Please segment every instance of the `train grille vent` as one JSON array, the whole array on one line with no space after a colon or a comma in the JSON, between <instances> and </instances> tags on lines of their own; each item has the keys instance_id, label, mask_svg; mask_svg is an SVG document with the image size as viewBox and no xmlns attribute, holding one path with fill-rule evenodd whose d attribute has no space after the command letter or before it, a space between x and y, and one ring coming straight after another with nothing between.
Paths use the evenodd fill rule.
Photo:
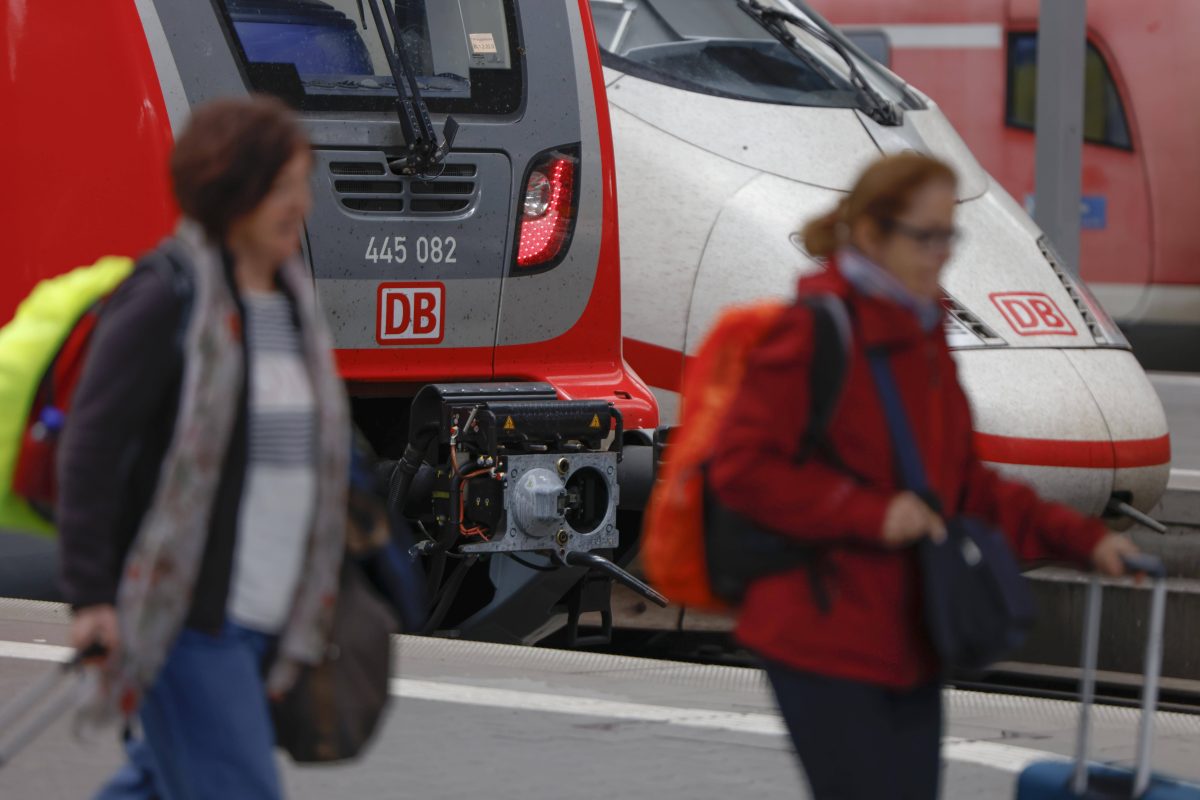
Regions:
<instances>
[{"instance_id":1,"label":"train grille vent","mask_svg":"<svg viewBox=\"0 0 1200 800\"><path fill-rule=\"evenodd\" d=\"M1096 342L1100 344L1109 344L1110 340L1097 320L1088 305L1077 289L1075 280L1064 268L1059 262L1057 255L1047 244L1044 237L1038 240L1039 249L1063 286L1090 332Z\"/></svg>"},{"instance_id":2,"label":"train grille vent","mask_svg":"<svg viewBox=\"0 0 1200 800\"><path fill-rule=\"evenodd\" d=\"M953 341L955 332L960 328L964 329L985 345L990 346L1006 346L1007 342L998 335L977 316L948 294L943 293L942 303L946 313L946 326L948 338Z\"/></svg>"},{"instance_id":3,"label":"train grille vent","mask_svg":"<svg viewBox=\"0 0 1200 800\"><path fill-rule=\"evenodd\" d=\"M362 214L427 217L456 216L469 210L478 200L477 166L469 163L446 163L440 175L434 178L402 176L393 172L382 155L376 160L338 160L328 164L334 192L342 206L348 210Z\"/></svg>"}]
</instances>

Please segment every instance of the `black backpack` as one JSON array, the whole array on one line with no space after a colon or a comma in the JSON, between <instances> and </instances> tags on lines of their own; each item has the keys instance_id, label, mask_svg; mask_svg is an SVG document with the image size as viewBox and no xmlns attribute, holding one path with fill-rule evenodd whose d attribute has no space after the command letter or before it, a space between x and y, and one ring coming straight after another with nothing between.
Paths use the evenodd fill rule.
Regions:
<instances>
[{"instance_id":1,"label":"black backpack","mask_svg":"<svg viewBox=\"0 0 1200 800\"><path fill-rule=\"evenodd\" d=\"M782 533L765 528L722 505L711 491L706 491L704 508L706 561L712 591L717 597L735 607L739 605L748 587L755 579L802 567L808 568L814 597L821 611L827 611L830 601L824 583L825 547L800 543ZM828 427L840 400L849 364L850 342L849 316L845 304L836 295L820 294L799 298L811 310L814 318L814 352L809 378L811 399L809 421L798 445L795 460L802 463L824 446Z\"/></svg>"}]
</instances>

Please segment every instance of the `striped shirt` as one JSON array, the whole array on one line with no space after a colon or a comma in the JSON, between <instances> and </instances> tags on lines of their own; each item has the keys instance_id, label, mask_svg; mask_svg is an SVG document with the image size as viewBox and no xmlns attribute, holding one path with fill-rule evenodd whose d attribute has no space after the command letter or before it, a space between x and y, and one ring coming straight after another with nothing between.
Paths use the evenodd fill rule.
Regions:
<instances>
[{"instance_id":1,"label":"striped shirt","mask_svg":"<svg viewBox=\"0 0 1200 800\"><path fill-rule=\"evenodd\" d=\"M228 609L234 623L270 634L280 631L286 621L301 572L312 521L316 491L315 444L316 412L314 394L303 356L301 339L288 299L279 292L248 293L244 296L249 378L248 458L240 510L235 560Z\"/></svg>"}]
</instances>

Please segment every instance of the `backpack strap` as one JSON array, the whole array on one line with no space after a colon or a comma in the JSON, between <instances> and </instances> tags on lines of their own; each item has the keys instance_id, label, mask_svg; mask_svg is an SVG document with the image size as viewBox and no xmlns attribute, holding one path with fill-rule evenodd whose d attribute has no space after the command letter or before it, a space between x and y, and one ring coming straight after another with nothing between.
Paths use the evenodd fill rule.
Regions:
<instances>
[{"instance_id":1,"label":"backpack strap","mask_svg":"<svg viewBox=\"0 0 1200 800\"><path fill-rule=\"evenodd\" d=\"M837 467L842 468L842 462L828 441L828 429L842 396L849 367L852 337L852 327L848 308L841 298L831 293L803 296L799 301L809 308L813 315L813 358L809 373L810 399L809 419L796 454L796 462L804 462L820 449ZM832 567L824 547L807 546L808 554L804 561L814 602L822 615L830 612L832 601L826 580Z\"/></svg>"},{"instance_id":2,"label":"backpack strap","mask_svg":"<svg viewBox=\"0 0 1200 800\"><path fill-rule=\"evenodd\" d=\"M843 300L832 293L803 296L799 301L811 310L814 320L814 337L813 360L810 370L810 405L809 420L797 452L797 461L807 460L818 448L826 446L828 429L842 395L849 367L852 330L849 312Z\"/></svg>"}]
</instances>

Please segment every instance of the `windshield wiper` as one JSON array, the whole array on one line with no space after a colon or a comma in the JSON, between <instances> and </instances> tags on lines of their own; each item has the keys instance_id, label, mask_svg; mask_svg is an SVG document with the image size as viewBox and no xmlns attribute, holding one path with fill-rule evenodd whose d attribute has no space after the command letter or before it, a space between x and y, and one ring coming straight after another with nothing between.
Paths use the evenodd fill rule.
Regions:
<instances>
[{"instance_id":1,"label":"windshield wiper","mask_svg":"<svg viewBox=\"0 0 1200 800\"><path fill-rule=\"evenodd\" d=\"M408 175L429 175L440 165L452 147L459 125L452 117L448 117L443 127L443 137L440 144L414 72L402 45L400 29L394 7L385 0L367 0L395 86L398 102L398 116L402 134L407 144L407 153L389 160L389 166L398 173ZM391 42L385 31L390 30ZM388 24L384 24L384 13Z\"/></svg>"},{"instance_id":2,"label":"windshield wiper","mask_svg":"<svg viewBox=\"0 0 1200 800\"><path fill-rule=\"evenodd\" d=\"M809 21L792 13L764 6L757 0L736 0L738 6L791 52L807 65L832 83L836 82L825 66L807 49L796 38L787 27L787 23L794 25L835 51L847 64L850 75L850 82L860 100L863 112L880 124L890 126L902 125L902 116L899 108L879 94L864 77L854 59L841 43L827 32Z\"/></svg>"}]
</instances>

